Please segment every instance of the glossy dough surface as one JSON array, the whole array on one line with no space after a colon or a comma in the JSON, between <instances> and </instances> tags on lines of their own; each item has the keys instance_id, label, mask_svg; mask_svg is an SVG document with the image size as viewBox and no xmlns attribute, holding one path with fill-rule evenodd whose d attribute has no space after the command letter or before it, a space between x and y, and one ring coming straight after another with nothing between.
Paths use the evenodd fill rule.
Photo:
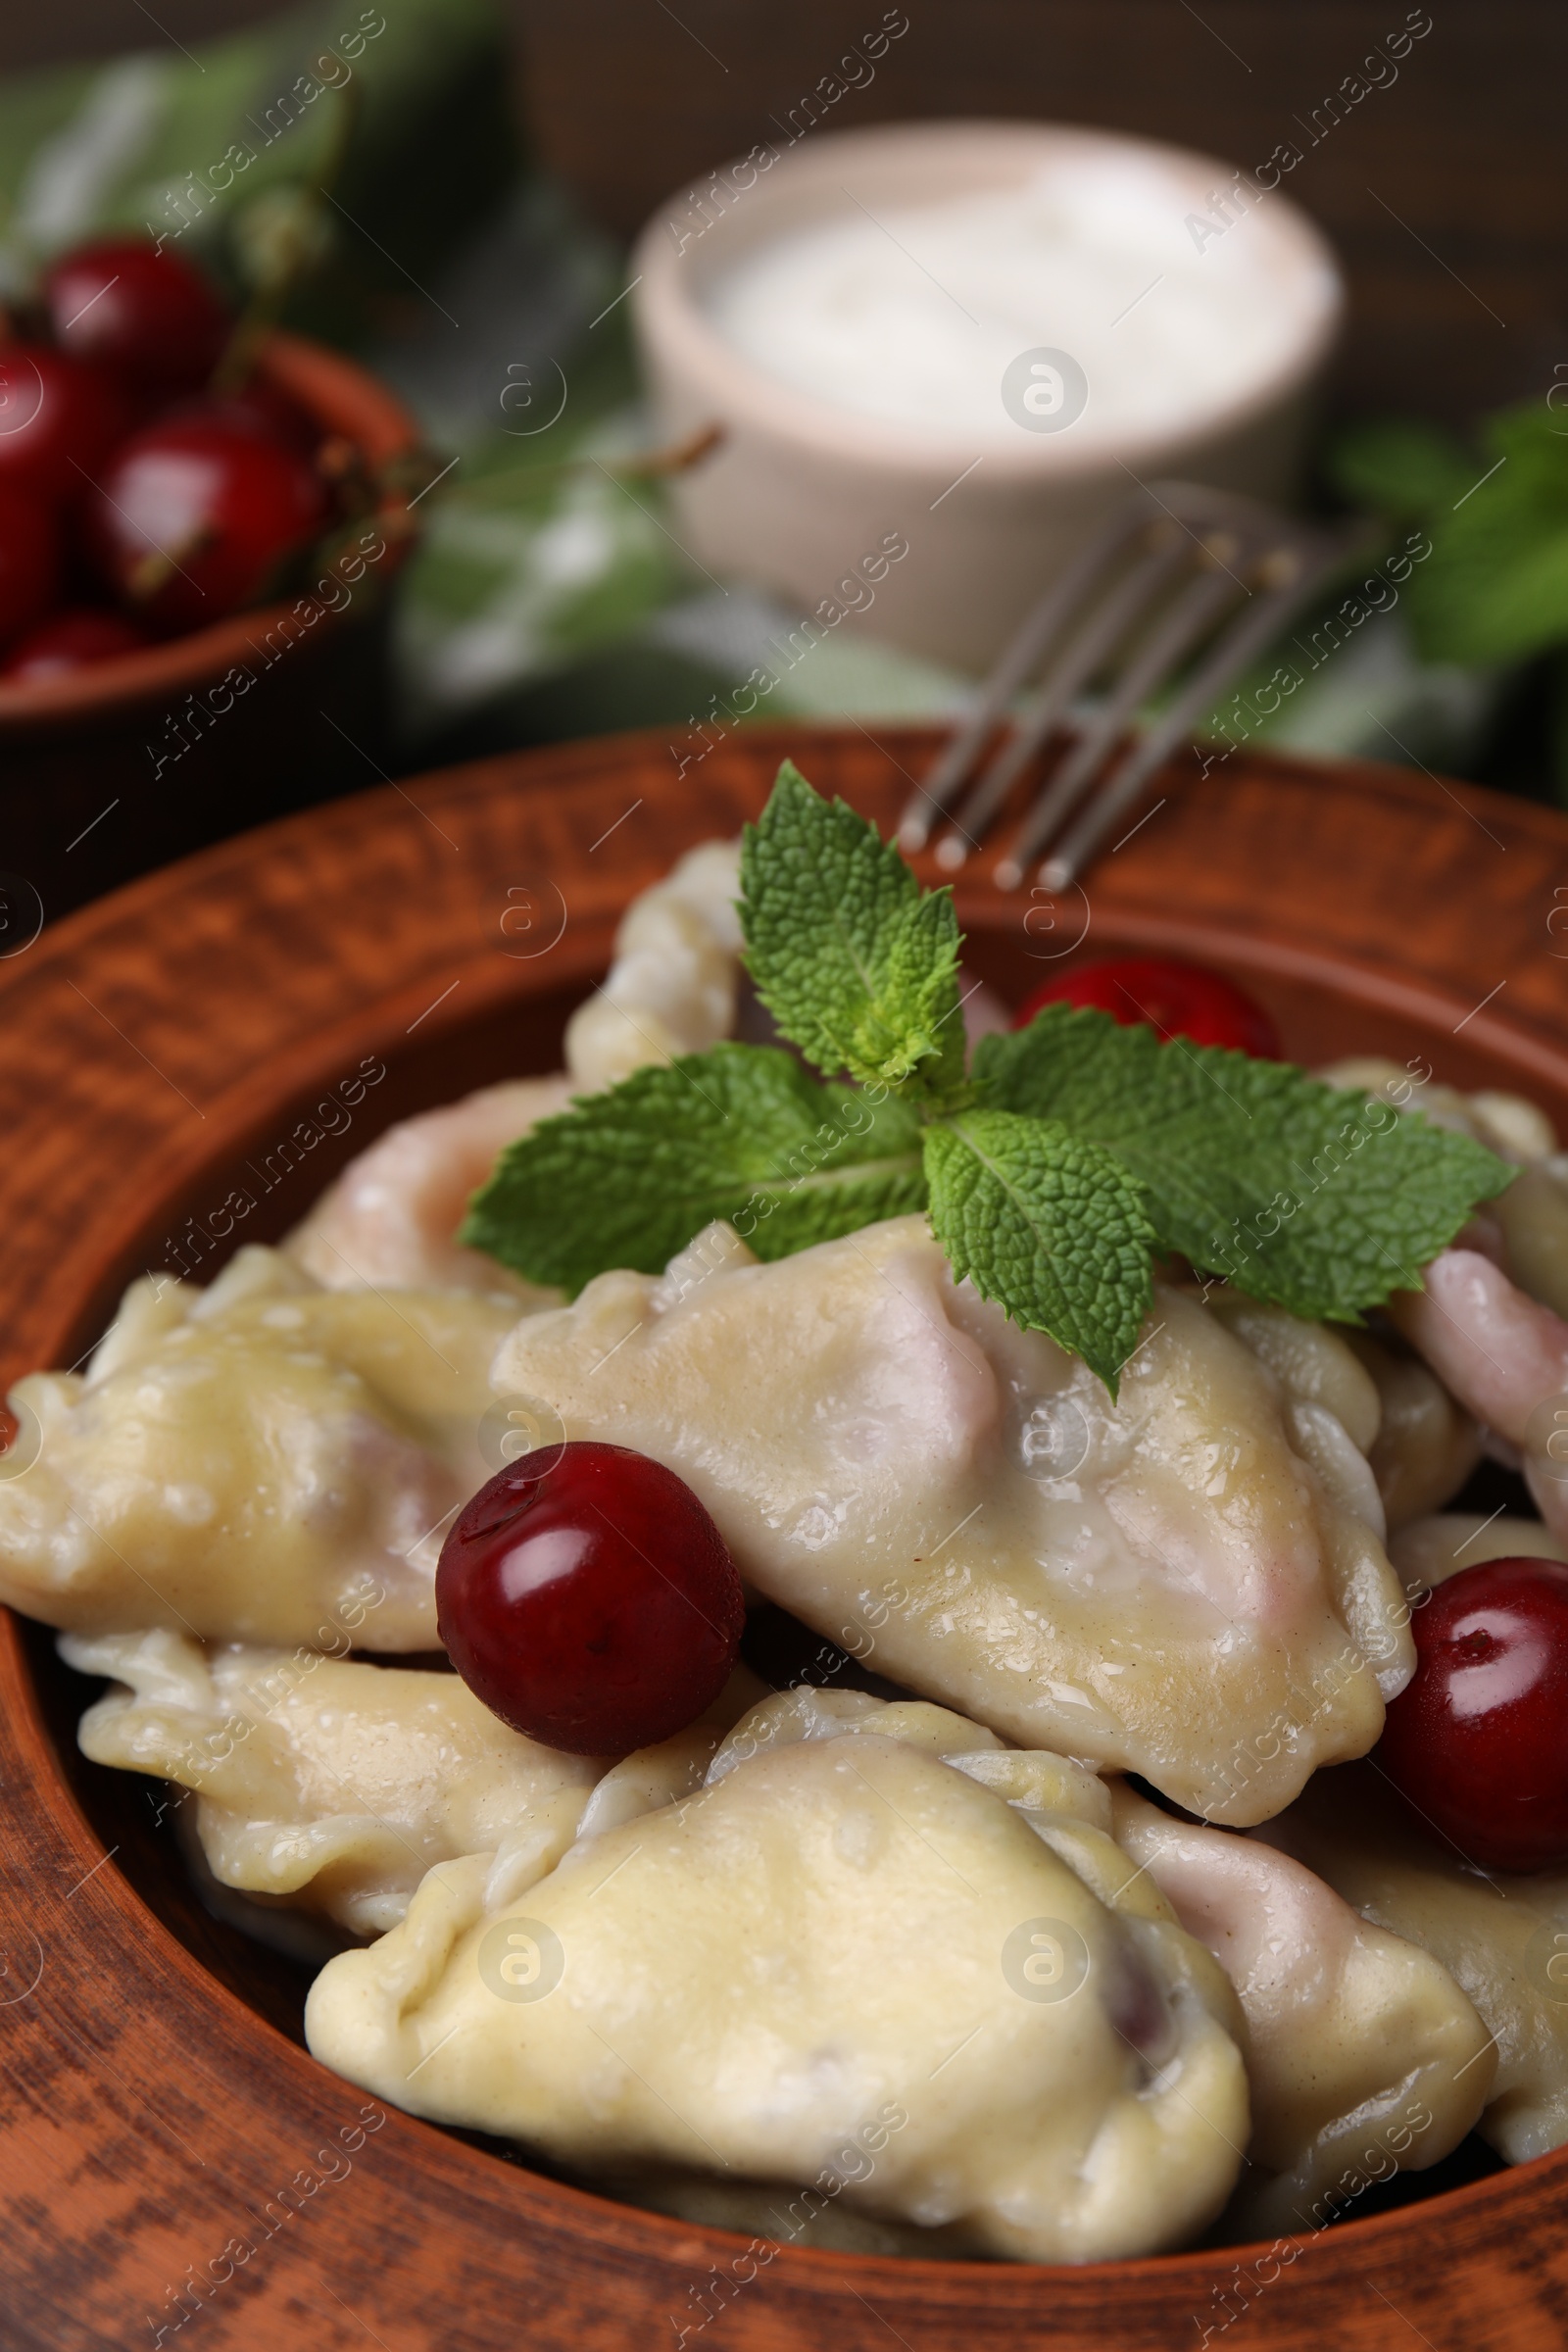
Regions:
<instances>
[{"instance_id":1,"label":"glossy dough surface","mask_svg":"<svg viewBox=\"0 0 1568 2352\"><path fill-rule=\"evenodd\" d=\"M1425 1290L1396 1294L1389 1306L1403 1333L1448 1389L1488 1431L1492 1448L1522 1471L1544 1520L1554 1533L1568 1537L1568 1321L1519 1288L1491 1256L1476 1249L1455 1247L1442 1252L1425 1271Z\"/></svg>"},{"instance_id":2,"label":"glossy dough surface","mask_svg":"<svg viewBox=\"0 0 1568 2352\"><path fill-rule=\"evenodd\" d=\"M633 900L617 930L613 962L601 988L571 1014L565 1033L565 1058L574 1087L582 1092L616 1083L639 1067L708 1048L733 1033L742 941L736 899L739 887L739 843L714 841L700 845L680 859L667 877Z\"/></svg>"},{"instance_id":3,"label":"glossy dough surface","mask_svg":"<svg viewBox=\"0 0 1568 2352\"><path fill-rule=\"evenodd\" d=\"M1190 1295L1164 1290L1115 1406L1082 1363L956 1285L923 1219L909 1216L760 1267L730 1234L726 1253L692 1251L714 1270L690 1281L612 1272L591 1283L573 1306L523 1320L497 1354L496 1387L548 1399L572 1437L609 1439L650 1453L686 1477L714 1516L745 1578L892 1678L1019 1740L1140 1772L1192 1810L1246 1824L1281 1808L1319 1764L1365 1752L1380 1732L1384 1691L1401 1688L1414 1662L1398 1585L1378 1541L1379 1498L1365 1460L1328 1404L1287 1393L1279 1376ZM1348 1383L1370 1414L1376 1392L1343 1348Z\"/></svg>"},{"instance_id":4,"label":"glossy dough surface","mask_svg":"<svg viewBox=\"0 0 1568 2352\"><path fill-rule=\"evenodd\" d=\"M471 1194L488 1178L501 1152L542 1120L567 1107L572 1087L564 1075L499 1083L392 1127L346 1167L283 1246L287 1253L324 1288L464 1289L530 1303L556 1303L560 1295L524 1282L489 1257L460 1246L456 1239Z\"/></svg>"},{"instance_id":5,"label":"glossy dough surface","mask_svg":"<svg viewBox=\"0 0 1568 2352\"><path fill-rule=\"evenodd\" d=\"M1132 1860L1146 1867L1187 1930L1212 1952L1234 1984L1246 2017L1252 2124L1249 2169L1228 2216L1239 2236L1322 2225L1347 2175L1377 2179L1400 2169L1423 2169L1449 2152L1473 2126L1486 2101L1495 2065L1487 2029L1446 1968L1423 1949L1365 1921L1310 1870L1254 1839L1177 1821L1121 1788L1114 1792L1114 1835Z\"/></svg>"},{"instance_id":6,"label":"glossy dough surface","mask_svg":"<svg viewBox=\"0 0 1568 2352\"><path fill-rule=\"evenodd\" d=\"M0 1598L50 1624L96 1634L166 1626L201 1639L333 1646L347 1625L358 1646L397 1651L436 1645L433 1577L444 1520L489 1475L477 1435L491 1397L486 1374L498 1341L514 1320L517 1304L456 1292L323 1292L277 1251L244 1249L210 1290L152 1280L134 1284L85 1374L30 1374L12 1390L13 1409L35 1416L41 1449L23 1475L0 1481Z\"/></svg>"},{"instance_id":7,"label":"glossy dough surface","mask_svg":"<svg viewBox=\"0 0 1568 2352\"><path fill-rule=\"evenodd\" d=\"M571 1843L588 1793L607 1769L607 1761L563 1755L509 1730L450 1672L379 1666L312 1652L226 1645L207 1652L189 1638L159 1630L138 1635L61 1638L66 1663L121 1685L86 1711L77 1736L83 1752L97 1763L158 1775L197 1793L197 1832L212 1873L227 1886L322 1913L356 1934L381 1934L403 1918L414 1889L433 1863L531 1833L552 1862Z\"/></svg>"},{"instance_id":8,"label":"glossy dough surface","mask_svg":"<svg viewBox=\"0 0 1568 2352\"><path fill-rule=\"evenodd\" d=\"M1496 2045L1496 2067L1480 2132L1508 2162L1524 2162L1568 2140L1568 1877L1546 1873L1523 1877L1471 1872L1457 1854L1431 1839L1374 1768L1360 1764L1318 1780L1287 1813L1252 1834L1305 1863L1368 1919L1437 1957L1468 1996Z\"/></svg>"},{"instance_id":9,"label":"glossy dough surface","mask_svg":"<svg viewBox=\"0 0 1568 2352\"><path fill-rule=\"evenodd\" d=\"M1110 1889L1136 1877L1103 1833L1067 1815L1031 1815L936 1754L976 1735L929 1706L878 1712L874 1702L830 1736L759 1738L748 1718L698 1796L578 1843L553 1872L523 1886L481 1855L431 1872L401 1927L371 1948L330 1961L311 1992L306 2029L315 2054L356 2082L419 2114L511 2135L586 2174L699 2173L791 2182L833 2180L844 2209L943 2230L947 2250L1070 2262L1151 2251L1185 2240L1218 2212L1238 2172L1249 2120L1229 1985L1151 1890L1117 1911L1046 1839L1049 1831Z\"/></svg>"}]
</instances>

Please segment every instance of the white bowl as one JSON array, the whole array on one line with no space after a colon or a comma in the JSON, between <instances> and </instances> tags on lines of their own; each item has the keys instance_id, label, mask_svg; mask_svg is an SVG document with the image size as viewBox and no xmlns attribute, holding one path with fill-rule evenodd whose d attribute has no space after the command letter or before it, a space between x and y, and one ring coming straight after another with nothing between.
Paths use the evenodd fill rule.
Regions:
<instances>
[{"instance_id":1,"label":"white bowl","mask_svg":"<svg viewBox=\"0 0 1568 2352\"><path fill-rule=\"evenodd\" d=\"M1049 123L937 122L814 135L766 165L761 149L670 200L645 226L633 257L633 313L662 436L674 441L712 423L725 429L715 454L674 483L674 527L683 545L708 569L777 590L824 628L848 624L962 667L988 664L1031 603L1133 481L1175 475L1283 502L1298 488L1312 391L1340 325L1345 292L1331 247L1304 215L1277 190L1236 199L1237 173L1209 157L1122 135ZM1045 179L1090 217L1098 200L1136 214L1155 268L1169 258L1174 301L1195 261L1239 294L1266 284L1276 318L1260 346L1221 381L1172 387L1163 416L1116 424L1097 410L1091 369L1087 411L1065 430L1009 427L998 377L996 422L984 428L876 416L782 381L728 341L710 316L714 287L749 254L790 232L861 212L873 217Z\"/></svg>"}]
</instances>

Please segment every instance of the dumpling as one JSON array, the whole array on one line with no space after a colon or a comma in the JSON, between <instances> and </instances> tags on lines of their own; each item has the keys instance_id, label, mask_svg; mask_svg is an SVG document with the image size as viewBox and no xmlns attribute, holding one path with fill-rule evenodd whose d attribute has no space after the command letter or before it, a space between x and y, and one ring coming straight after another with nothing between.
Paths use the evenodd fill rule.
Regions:
<instances>
[{"instance_id":1,"label":"dumpling","mask_svg":"<svg viewBox=\"0 0 1568 2352\"><path fill-rule=\"evenodd\" d=\"M739 890L739 842L711 841L687 853L665 878L632 901L617 930L612 966L600 989L573 1012L566 1026L565 1056L575 1089L582 1092L616 1083L641 1066L705 1050L733 1033L742 940L736 901Z\"/></svg>"},{"instance_id":2,"label":"dumpling","mask_svg":"<svg viewBox=\"0 0 1568 2352\"><path fill-rule=\"evenodd\" d=\"M98 1764L157 1775L196 1794L196 1831L208 1864L220 1885L325 1916L357 1935L381 1934L400 1922L422 1876L434 1863L482 1849L528 1850L551 1868L572 1842L592 1792L606 1781L597 1817L628 1811L626 1791L664 1801L698 1786L725 1732L760 1693L755 1679L743 1672L699 1725L612 1770L610 1760L561 1754L500 1723L455 1673L375 1665L300 1649L291 1652L233 1644L207 1651L187 1637L160 1630L135 1635L63 1636L59 1646L67 1664L119 1685L84 1713L77 1735L83 1753Z\"/></svg>"},{"instance_id":3,"label":"dumpling","mask_svg":"<svg viewBox=\"0 0 1568 2352\"><path fill-rule=\"evenodd\" d=\"M1426 1951L1366 1922L1309 1870L1254 1839L1172 1819L1122 1787L1112 1790L1116 1841L1170 1900L1182 1925L1214 1954L1235 1985L1246 2017L1252 2124L1249 2169L1228 2217L1240 2234L1260 2234L1321 2225L1345 2195L1345 2177L1381 2179L1399 2169L1424 2169L1449 2152L1475 2124L1491 2087L1494 2064L1488 2031L1446 1968Z\"/></svg>"},{"instance_id":4,"label":"dumpling","mask_svg":"<svg viewBox=\"0 0 1568 2352\"><path fill-rule=\"evenodd\" d=\"M1443 1251L1426 1269L1423 1291L1395 1293L1389 1309L1403 1333L1453 1395L1503 1446L1505 1457L1522 1463L1527 1483L1547 1526L1568 1537L1568 1461L1563 1452L1568 1431L1568 1322L1516 1287L1500 1267L1479 1250L1455 1247Z\"/></svg>"},{"instance_id":5,"label":"dumpling","mask_svg":"<svg viewBox=\"0 0 1568 2352\"><path fill-rule=\"evenodd\" d=\"M283 1245L286 1253L324 1288L464 1289L513 1299L516 1305L559 1302L559 1294L521 1281L487 1255L459 1246L455 1238L472 1193L486 1181L505 1147L567 1105L572 1086L564 1074L501 1083L392 1127L348 1165Z\"/></svg>"},{"instance_id":6,"label":"dumpling","mask_svg":"<svg viewBox=\"0 0 1568 2352\"><path fill-rule=\"evenodd\" d=\"M1412 1522L1390 1539L1389 1555L1411 1596L1434 1589L1465 1568L1491 1560L1521 1556L1568 1561L1568 1541L1551 1533L1543 1523L1512 1514L1435 1513Z\"/></svg>"},{"instance_id":7,"label":"dumpling","mask_svg":"<svg viewBox=\"0 0 1568 2352\"><path fill-rule=\"evenodd\" d=\"M1281 1808L1319 1764L1364 1752L1380 1734L1384 1701L1414 1668L1404 1599L1368 1516L1380 1506L1365 1460L1329 1407L1307 1401L1288 1433L1279 1379L1190 1294L1160 1289L1150 1332L1124 1373L1118 1405L1079 1360L957 1285L922 1218L907 1216L760 1266L726 1226L703 1236L657 1281L626 1271L598 1277L571 1307L523 1320L497 1354L496 1387L548 1400L571 1436L612 1440L661 1458L695 1487L754 1587L901 1684L949 1703L1015 1740L1141 1773L1194 1812L1246 1824ZM1372 1385L1348 1356L1365 1407Z\"/></svg>"},{"instance_id":8,"label":"dumpling","mask_svg":"<svg viewBox=\"0 0 1568 2352\"><path fill-rule=\"evenodd\" d=\"M156 1775L197 1793L197 1831L209 1865L220 1884L324 1914L357 1934L382 1933L403 1918L414 1890L430 1865L531 1830L552 1863L571 1843L585 1800L607 1762L556 1753L507 1729L454 1673L379 1666L309 1652L227 1645L207 1652L187 1636L157 1630L140 1634L61 1637L61 1655L74 1669L121 1685L86 1710L77 1733L82 1752L96 1763Z\"/></svg>"},{"instance_id":9,"label":"dumpling","mask_svg":"<svg viewBox=\"0 0 1568 2352\"><path fill-rule=\"evenodd\" d=\"M1348 1344L1377 1386L1381 1409L1380 1424L1367 1455L1383 1503L1390 1533L1439 1508L1459 1492L1482 1457L1482 1437L1478 1426L1419 1358L1363 1331L1348 1335Z\"/></svg>"},{"instance_id":10,"label":"dumpling","mask_svg":"<svg viewBox=\"0 0 1568 2352\"><path fill-rule=\"evenodd\" d=\"M707 1048L732 1033L735 1020L741 939L737 909L739 843L713 841L689 852L666 877L633 901L617 929L614 964L602 987L573 1013L566 1027L566 1073L499 1083L393 1126L348 1165L282 1247L324 1288L460 1288L511 1298L523 1306L558 1303L560 1294L520 1280L497 1261L456 1242L470 1197L487 1181L503 1149L565 1107L573 1096L612 1083L645 1063Z\"/></svg>"},{"instance_id":11,"label":"dumpling","mask_svg":"<svg viewBox=\"0 0 1568 2352\"><path fill-rule=\"evenodd\" d=\"M1554 1152L1543 1162L1525 1167L1511 1185L1488 1206L1488 1213L1501 1230L1509 1274L1527 1294L1561 1315L1568 1315L1568 1155Z\"/></svg>"},{"instance_id":12,"label":"dumpling","mask_svg":"<svg viewBox=\"0 0 1568 2352\"><path fill-rule=\"evenodd\" d=\"M499 1339L515 1321L516 1304L457 1293L323 1292L275 1251L252 1247L242 1250L210 1290L148 1280L134 1284L85 1375L31 1374L16 1385L9 1401L38 1449L29 1468L0 1482L0 1599L50 1624L96 1634L167 1627L206 1640L334 1646L347 1626L357 1646L393 1651L436 1646L433 1576L446 1519L489 1475L478 1429L491 1400L487 1372Z\"/></svg>"},{"instance_id":13,"label":"dumpling","mask_svg":"<svg viewBox=\"0 0 1568 2352\"><path fill-rule=\"evenodd\" d=\"M1338 1332L1222 1288L1208 1293L1209 1308L1273 1371L1285 1393L1287 1429L1292 1442L1351 1510L1380 1534L1443 1503L1463 1485L1481 1454L1480 1432L1420 1360L1360 1331Z\"/></svg>"},{"instance_id":14,"label":"dumpling","mask_svg":"<svg viewBox=\"0 0 1568 2352\"><path fill-rule=\"evenodd\" d=\"M1508 2162L1524 2162L1568 2141L1568 1875L1480 1875L1428 1834L1373 1766L1357 1765L1320 1777L1287 1813L1251 1835L1303 1862L1368 1920L1423 1948L1443 1964L1468 1996L1495 2045L1495 2071L1479 2132Z\"/></svg>"},{"instance_id":15,"label":"dumpling","mask_svg":"<svg viewBox=\"0 0 1568 2352\"><path fill-rule=\"evenodd\" d=\"M770 1707L740 1724L698 1796L579 1841L552 1873L529 1878L479 1855L431 1871L402 1926L374 1946L331 1960L311 1990L305 2029L314 2054L353 2082L419 2115L510 2136L591 2178L713 2174L739 2181L830 2182L844 2209L942 2231L944 2249L1036 2261L1083 2261L1149 2252L1189 2239L1217 2214L1236 2177L1248 2129L1246 2082L1229 1984L1102 1831L1069 1815L1031 1815L941 1757L976 1741L976 1730L932 1707L843 1706L825 1708L829 1737L769 1730ZM1046 1836L1101 1876L1099 1892Z\"/></svg>"}]
</instances>

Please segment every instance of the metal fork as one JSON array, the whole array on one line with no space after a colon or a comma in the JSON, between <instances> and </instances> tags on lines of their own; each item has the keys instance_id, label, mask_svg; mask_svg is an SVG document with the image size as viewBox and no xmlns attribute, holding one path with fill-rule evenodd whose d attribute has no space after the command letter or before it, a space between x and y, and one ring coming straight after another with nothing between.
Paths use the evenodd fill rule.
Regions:
<instances>
[{"instance_id":1,"label":"metal fork","mask_svg":"<svg viewBox=\"0 0 1568 2352\"><path fill-rule=\"evenodd\" d=\"M961 725L903 811L900 846L917 852L943 824L935 860L952 873L982 846L1017 778L1103 665L1119 658L1107 691L1023 816L994 873L997 887L1009 891L1022 883L1031 858L1054 842L1036 879L1050 891L1068 887L1131 808L1148 780L1198 720L1350 551L1356 535L1305 524L1240 496L1193 484L1165 481L1139 487L1089 542L1025 619ZM1201 659L1160 717L1116 760L1112 756L1141 706L1201 647ZM1030 703L963 801L957 797L1013 699L1043 667ZM1091 794L1063 838L1061 828Z\"/></svg>"}]
</instances>

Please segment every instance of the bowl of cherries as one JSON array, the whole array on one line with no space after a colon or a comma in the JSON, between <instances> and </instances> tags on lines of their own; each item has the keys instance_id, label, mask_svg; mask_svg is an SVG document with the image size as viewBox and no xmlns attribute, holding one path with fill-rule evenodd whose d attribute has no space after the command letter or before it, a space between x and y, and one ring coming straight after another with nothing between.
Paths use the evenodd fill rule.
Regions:
<instances>
[{"instance_id":1,"label":"bowl of cherries","mask_svg":"<svg viewBox=\"0 0 1568 2352\"><path fill-rule=\"evenodd\" d=\"M33 884L49 913L207 841L331 790L373 780L379 633L370 624L412 538L411 499L425 478L416 423L386 387L337 352L282 331L252 332L191 263L143 239L110 238L66 252L45 270L32 299L13 310L0 356L0 862ZM324 708L342 730L335 756L318 720ZM305 710L316 713L322 753L303 731ZM111 801L129 812L109 823Z\"/></svg>"}]
</instances>

